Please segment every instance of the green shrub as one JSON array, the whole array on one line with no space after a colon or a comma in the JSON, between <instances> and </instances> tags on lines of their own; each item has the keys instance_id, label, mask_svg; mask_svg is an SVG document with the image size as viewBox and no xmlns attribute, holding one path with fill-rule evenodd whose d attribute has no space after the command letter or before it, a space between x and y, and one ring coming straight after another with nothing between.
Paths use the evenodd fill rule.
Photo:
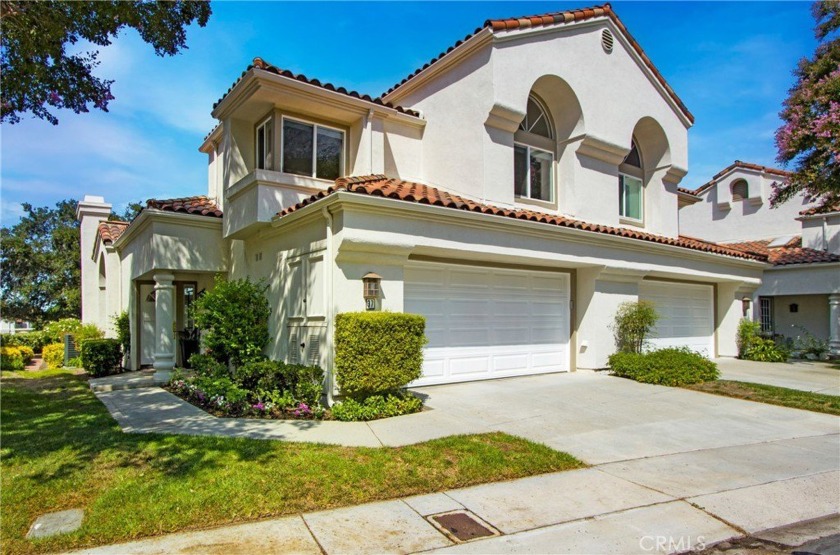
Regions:
<instances>
[{"instance_id":1,"label":"green shrub","mask_svg":"<svg viewBox=\"0 0 840 555\"><path fill-rule=\"evenodd\" d=\"M16 348L20 351L24 364L24 365L28 365L34 357L34 350L30 347L26 345L21 345Z\"/></svg>"},{"instance_id":2,"label":"green shrub","mask_svg":"<svg viewBox=\"0 0 840 555\"><path fill-rule=\"evenodd\" d=\"M81 363L83 368L94 377L104 376L115 372L120 369L122 358L122 354L120 342L115 339L88 339L82 343L81 350Z\"/></svg>"},{"instance_id":3,"label":"green shrub","mask_svg":"<svg viewBox=\"0 0 840 555\"><path fill-rule=\"evenodd\" d=\"M789 355L788 350L782 345L777 344L773 339L766 338L761 336L761 324L746 318L740 320L737 332L736 342L738 350L738 357L745 360L749 360L765 362L785 362Z\"/></svg>"},{"instance_id":4,"label":"green shrub","mask_svg":"<svg viewBox=\"0 0 840 555\"><path fill-rule=\"evenodd\" d=\"M24 359L19 348L15 346L2 346L0 349L0 370L11 371L18 371L23 370L25 366Z\"/></svg>"},{"instance_id":5,"label":"green shrub","mask_svg":"<svg viewBox=\"0 0 840 555\"><path fill-rule=\"evenodd\" d=\"M45 325L43 330L46 340L51 343L63 343L65 334L71 334L77 346L80 346L83 341L90 339L99 339L104 337L104 332L93 324L82 324L80 320L73 318L67 318L52 322Z\"/></svg>"},{"instance_id":6,"label":"green shrub","mask_svg":"<svg viewBox=\"0 0 840 555\"><path fill-rule=\"evenodd\" d=\"M254 392L261 392L263 396L268 392L274 392L289 393L293 398L308 405L315 405L319 403L323 389L324 371L319 367L294 364L288 364L278 361L262 360L249 362L237 368L234 373L234 379L242 388Z\"/></svg>"},{"instance_id":7,"label":"green shrub","mask_svg":"<svg viewBox=\"0 0 840 555\"><path fill-rule=\"evenodd\" d=\"M64 347L63 343L53 343L44 346L42 352L42 356L47 365L47 369L56 369L64 367Z\"/></svg>"},{"instance_id":8,"label":"green shrub","mask_svg":"<svg viewBox=\"0 0 840 555\"><path fill-rule=\"evenodd\" d=\"M44 345L47 341L47 338L43 332L39 331L30 331L13 334L3 334L0 337L0 345L12 347L13 346L26 346L31 348L36 353L40 353Z\"/></svg>"},{"instance_id":9,"label":"green shrub","mask_svg":"<svg viewBox=\"0 0 840 555\"><path fill-rule=\"evenodd\" d=\"M652 303L648 301L639 301L635 302L625 302L620 305L615 315L611 328L614 334L616 346L619 352L628 353L641 353L653 328L660 317Z\"/></svg>"},{"instance_id":10,"label":"green shrub","mask_svg":"<svg viewBox=\"0 0 840 555\"><path fill-rule=\"evenodd\" d=\"M189 360L190 366L197 375L208 377L229 377L230 373L227 365L217 360L212 356L208 354L202 354L196 353L191 356Z\"/></svg>"},{"instance_id":11,"label":"green shrub","mask_svg":"<svg viewBox=\"0 0 840 555\"><path fill-rule=\"evenodd\" d=\"M130 351L130 319L127 311L124 311L113 317L113 324L116 334L116 338L122 347L123 352L126 356Z\"/></svg>"},{"instance_id":12,"label":"green shrub","mask_svg":"<svg viewBox=\"0 0 840 555\"><path fill-rule=\"evenodd\" d=\"M803 326L799 325L794 325L794 327L800 330L801 334L796 337L794 341L794 348L806 355L812 355L820 359L828 350L828 342L816 337L807 329Z\"/></svg>"},{"instance_id":13,"label":"green shrub","mask_svg":"<svg viewBox=\"0 0 840 555\"><path fill-rule=\"evenodd\" d=\"M198 377L193 380L193 384L201 390L210 402L215 397L220 397L232 404L237 404L244 403L248 397L249 393L248 391L239 387L234 381L227 377L220 377L216 378L210 377Z\"/></svg>"},{"instance_id":14,"label":"green shrub","mask_svg":"<svg viewBox=\"0 0 840 555\"><path fill-rule=\"evenodd\" d=\"M79 357L74 357L67 360L65 364L65 368L83 368L83 365L81 356L77 356Z\"/></svg>"},{"instance_id":15,"label":"green shrub","mask_svg":"<svg viewBox=\"0 0 840 555\"><path fill-rule=\"evenodd\" d=\"M644 383L658 384L672 386L680 386L716 380L719 376L719 372L715 363L703 356L686 348L669 348L645 353L632 353L620 352L609 356L609 365L614 375L631 379Z\"/></svg>"},{"instance_id":16,"label":"green shrub","mask_svg":"<svg viewBox=\"0 0 840 555\"><path fill-rule=\"evenodd\" d=\"M214 358L226 364L230 363L235 367L247 362L259 359L269 339L268 320L270 309L265 293L267 286L263 283L254 283L247 279L226 281L222 276L217 276L214 289L198 297L191 307L192 315L198 328L204 332L202 338L204 344Z\"/></svg>"},{"instance_id":17,"label":"green shrub","mask_svg":"<svg viewBox=\"0 0 840 555\"><path fill-rule=\"evenodd\" d=\"M756 340L760 339L761 327L760 323L751 320L747 318L742 318L739 322L736 339L736 343L738 351L738 357L743 359Z\"/></svg>"},{"instance_id":18,"label":"green shrub","mask_svg":"<svg viewBox=\"0 0 840 555\"><path fill-rule=\"evenodd\" d=\"M423 404L420 399L409 393L401 394L376 395L368 397L361 401L349 398L333 406L332 413L334 418L341 421L366 421L418 412L422 409Z\"/></svg>"},{"instance_id":19,"label":"green shrub","mask_svg":"<svg viewBox=\"0 0 840 555\"><path fill-rule=\"evenodd\" d=\"M338 313L335 323L335 370L337 380L343 394L358 400L368 396L396 390L419 378L422 374L423 348L427 341L425 334L425 318L420 315L384 312Z\"/></svg>"}]
</instances>

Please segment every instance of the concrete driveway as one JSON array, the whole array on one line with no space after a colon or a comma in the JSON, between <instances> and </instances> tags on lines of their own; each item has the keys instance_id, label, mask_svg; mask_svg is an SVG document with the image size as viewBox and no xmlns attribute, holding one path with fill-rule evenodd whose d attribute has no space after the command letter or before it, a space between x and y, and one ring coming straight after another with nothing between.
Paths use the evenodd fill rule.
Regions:
<instances>
[{"instance_id":1,"label":"concrete driveway","mask_svg":"<svg viewBox=\"0 0 840 555\"><path fill-rule=\"evenodd\" d=\"M798 361L783 363L767 363L742 360L731 358L720 358L715 361L721 371L721 379L758 383L830 395L840 396L840 370L836 367L838 363L832 363L813 361Z\"/></svg>"}]
</instances>

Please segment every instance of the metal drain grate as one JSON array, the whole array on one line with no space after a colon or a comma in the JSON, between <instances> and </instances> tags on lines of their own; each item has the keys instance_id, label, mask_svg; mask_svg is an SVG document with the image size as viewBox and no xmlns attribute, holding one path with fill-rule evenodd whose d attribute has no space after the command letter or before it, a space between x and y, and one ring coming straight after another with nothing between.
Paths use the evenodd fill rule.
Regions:
<instances>
[{"instance_id":1,"label":"metal drain grate","mask_svg":"<svg viewBox=\"0 0 840 555\"><path fill-rule=\"evenodd\" d=\"M487 524L479 521L477 517L465 511L458 511L454 512L435 515L429 517L432 522L447 535L457 542L465 542L485 537L489 537L499 535L499 532L494 529Z\"/></svg>"}]
</instances>

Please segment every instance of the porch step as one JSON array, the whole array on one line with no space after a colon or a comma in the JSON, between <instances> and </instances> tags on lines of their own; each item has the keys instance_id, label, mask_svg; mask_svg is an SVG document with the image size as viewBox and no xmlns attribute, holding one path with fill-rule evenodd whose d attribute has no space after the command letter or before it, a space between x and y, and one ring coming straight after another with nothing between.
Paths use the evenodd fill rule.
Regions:
<instances>
[{"instance_id":1,"label":"porch step","mask_svg":"<svg viewBox=\"0 0 840 555\"><path fill-rule=\"evenodd\" d=\"M98 378L94 378L89 381L89 385L93 392L107 392L121 390L147 388L161 385L154 380L154 370L142 370Z\"/></svg>"}]
</instances>

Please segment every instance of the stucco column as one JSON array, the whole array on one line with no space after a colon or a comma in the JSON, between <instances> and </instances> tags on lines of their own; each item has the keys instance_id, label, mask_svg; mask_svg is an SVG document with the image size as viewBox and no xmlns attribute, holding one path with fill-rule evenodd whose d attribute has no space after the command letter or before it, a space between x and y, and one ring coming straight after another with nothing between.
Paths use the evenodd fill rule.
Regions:
<instances>
[{"instance_id":1,"label":"stucco column","mask_svg":"<svg viewBox=\"0 0 840 555\"><path fill-rule=\"evenodd\" d=\"M833 355L840 355L840 294L829 295L829 316L830 320L829 325L829 352Z\"/></svg>"},{"instance_id":2,"label":"stucco column","mask_svg":"<svg viewBox=\"0 0 840 555\"><path fill-rule=\"evenodd\" d=\"M174 288L174 275L167 273L154 274L155 287L155 349L153 366L155 370L154 378L155 382L167 382L171 376L171 372L175 365L175 342L173 324L175 315Z\"/></svg>"}]
</instances>

